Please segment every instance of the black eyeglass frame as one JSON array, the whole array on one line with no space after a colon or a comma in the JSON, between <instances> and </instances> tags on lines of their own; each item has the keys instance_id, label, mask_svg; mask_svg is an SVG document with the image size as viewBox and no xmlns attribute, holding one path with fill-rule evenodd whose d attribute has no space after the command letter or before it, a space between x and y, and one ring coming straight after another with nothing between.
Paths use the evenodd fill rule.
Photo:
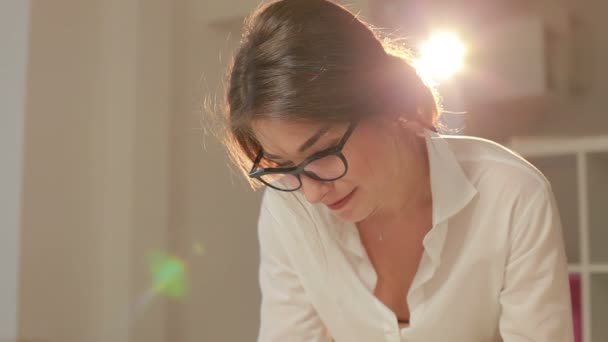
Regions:
<instances>
[{"instance_id":1,"label":"black eyeglass frame","mask_svg":"<svg viewBox=\"0 0 608 342\"><path fill-rule=\"evenodd\" d=\"M348 171L348 164L347 160L341 151L359 122L359 120L357 120L350 123L347 130L337 145L315 153L308 157L296 166L284 168L267 168L257 169L258 166L263 156L263 149L260 149L251 169L248 177L257 179L266 185L272 188L280 191L291 192L299 190L302 186L302 181L299 175L303 174L317 181L328 182L334 181L343 177ZM326 157L334 154L342 160L345 166L345 170L340 176L330 179L324 179L311 172L304 169L309 164L319 159ZM296 176L300 185L294 189L284 189L278 188L269 183L264 181L261 177L271 174L288 174Z\"/></svg>"}]
</instances>

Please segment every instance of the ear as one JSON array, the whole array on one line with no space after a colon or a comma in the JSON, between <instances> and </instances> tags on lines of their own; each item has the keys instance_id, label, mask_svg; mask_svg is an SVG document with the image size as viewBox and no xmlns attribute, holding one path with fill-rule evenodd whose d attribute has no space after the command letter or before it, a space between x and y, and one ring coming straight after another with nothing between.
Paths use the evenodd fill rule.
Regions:
<instances>
[{"instance_id":1,"label":"ear","mask_svg":"<svg viewBox=\"0 0 608 342\"><path fill-rule=\"evenodd\" d=\"M411 120L401 119L400 122L402 127L406 129L412 133L414 135L420 137L424 137L424 132L425 128L422 124L415 120Z\"/></svg>"}]
</instances>

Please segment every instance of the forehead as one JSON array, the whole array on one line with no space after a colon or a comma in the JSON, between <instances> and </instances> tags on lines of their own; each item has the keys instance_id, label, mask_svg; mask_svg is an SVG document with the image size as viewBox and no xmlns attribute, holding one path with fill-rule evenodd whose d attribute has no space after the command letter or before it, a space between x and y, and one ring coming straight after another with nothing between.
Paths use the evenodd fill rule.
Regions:
<instances>
[{"instance_id":1,"label":"forehead","mask_svg":"<svg viewBox=\"0 0 608 342\"><path fill-rule=\"evenodd\" d=\"M326 141L327 136L335 136L336 125L324 123L319 123L297 122L273 119L261 119L253 122L252 126L254 134L264 150L275 154L288 155L293 156L298 154L298 148L308 140L312 136L324 128L328 128L327 132L320 137L319 142Z\"/></svg>"}]
</instances>

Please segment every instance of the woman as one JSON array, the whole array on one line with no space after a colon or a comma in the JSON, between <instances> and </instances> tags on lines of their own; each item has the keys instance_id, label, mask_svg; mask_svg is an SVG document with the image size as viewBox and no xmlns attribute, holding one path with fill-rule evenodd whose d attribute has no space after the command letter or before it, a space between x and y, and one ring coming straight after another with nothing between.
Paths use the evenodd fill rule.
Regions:
<instances>
[{"instance_id":1,"label":"woman","mask_svg":"<svg viewBox=\"0 0 608 342\"><path fill-rule=\"evenodd\" d=\"M337 341L573 341L567 268L559 220L549 183L534 167L499 145L481 139L437 135L435 128L439 113L435 96L404 58L384 46L369 27L344 8L324 0L282 0L262 6L249 20L229 75L228 104L228 146L233 158L255 184L266 184L259 221L259 236L261 256L260 277L262 300L259 341L325 341L330 337Z\"/></svg>"}]
</instances>

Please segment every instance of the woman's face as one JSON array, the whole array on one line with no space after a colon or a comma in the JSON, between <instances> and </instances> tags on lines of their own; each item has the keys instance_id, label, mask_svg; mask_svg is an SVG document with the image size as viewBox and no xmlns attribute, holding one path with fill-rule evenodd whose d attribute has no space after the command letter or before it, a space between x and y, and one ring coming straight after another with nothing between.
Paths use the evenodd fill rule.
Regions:
<instances>
[{"instance_id":1,"label":"woman's face","mask_svg":"<svg viewBox=\"0 0 608 342\"><path fill-rule=\"evenodd\" d=\"M301 174L302 187L299 189L310 203L327 205L337 215L343 219L352 222L360 222L375 214L397 210L409 192L414 189L418 175L419 157L409 143L404 143L405 139L396 139L390 128L364 120L359 123L346 143L342 151L348 162L348 172L340 179L329 182L318 181ZM347 124L331 125L299 123L268 119L261 119L253 123L253 130L265 153L274 156L274 161L291 166L298 164L314 153L337 145L348 128ZM311 142L310 146L300 153L301 147L307 141ZM308 140L314 136L319 137L313 141Z\"/></svg>"}]
</instances>

